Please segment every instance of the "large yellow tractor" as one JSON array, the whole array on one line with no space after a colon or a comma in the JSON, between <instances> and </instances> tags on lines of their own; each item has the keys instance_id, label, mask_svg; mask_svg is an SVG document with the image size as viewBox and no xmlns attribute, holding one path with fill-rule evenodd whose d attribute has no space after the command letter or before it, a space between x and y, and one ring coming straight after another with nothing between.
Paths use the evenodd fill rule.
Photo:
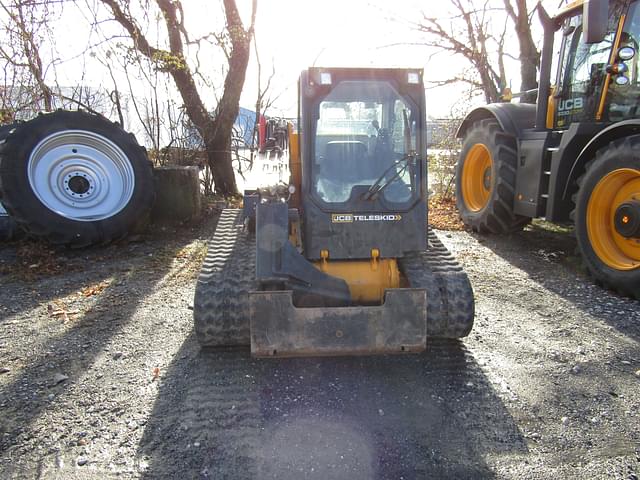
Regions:
<instances>
[{"instance_id":1,"label":"large yellow tractor","mask_svg":"<svg viewBox=\"0 0 640 480\"><path fill-rule=\"evenodd\" d=\"M457 203L463 221L477 232L502 234L520 230L533 218L541 217L557 222L573 220L579 249L588 270L597 282L626 295L640 299L640 66L638 49L640 38L640 2L635 0L605 1L573 1L554 17L549 17L539 4L544 34L537 105L510 103L491 104L474 110L467 115L457 134L464 142L457 168ZM553 73L554 41L559 42L560 54Z\"/></svg>"}]
</instances>

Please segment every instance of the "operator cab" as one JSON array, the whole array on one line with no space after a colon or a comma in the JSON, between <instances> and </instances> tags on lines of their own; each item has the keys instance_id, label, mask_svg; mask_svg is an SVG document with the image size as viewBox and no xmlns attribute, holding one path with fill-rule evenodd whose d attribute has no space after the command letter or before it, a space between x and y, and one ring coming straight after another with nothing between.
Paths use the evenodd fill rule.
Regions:
<instances>
[{"instance_id":1,"label":"operator cab","mask_svg":"<svg viewBox=\"0 0 640 480\"><path fill-rule=\"evenodd\" d=\"M309 260L324 258L339 259L371 259L374 249L383 258L402 258L406 252L426 250L426 164L424 88L422 70L406 69L311 68L301 73L299 126L302 167L301 200L305 257Z\"/></svg>"}]
</instances>

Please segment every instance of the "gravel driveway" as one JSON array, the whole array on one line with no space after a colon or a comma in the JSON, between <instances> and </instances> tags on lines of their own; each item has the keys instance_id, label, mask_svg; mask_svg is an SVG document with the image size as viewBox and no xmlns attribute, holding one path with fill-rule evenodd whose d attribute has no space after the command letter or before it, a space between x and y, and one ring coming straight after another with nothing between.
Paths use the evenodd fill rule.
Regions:
<instances>
[{"instance_id":1,"label":"gravel driveway","mask_svg":"<svg viewBox=\"0 0 640 480\"><path fill-rule=\"evenodd\" d=\"M464 232L439 232L439 236L465 266L475 288L477 313L475 330L464 342L432 343L427 354L384 357L254 360L244 351L202 352L192 335L191 310L196 276L214 220L199 228L156 230L138 242L78 251L53 249L37 244L0 246L0 478L165 478L258 479L579 478L637 479L640 474L640 303L600 290L580 273L571 236L536 226L511 238L477 237Z\"/></svg>"}]
</instances>

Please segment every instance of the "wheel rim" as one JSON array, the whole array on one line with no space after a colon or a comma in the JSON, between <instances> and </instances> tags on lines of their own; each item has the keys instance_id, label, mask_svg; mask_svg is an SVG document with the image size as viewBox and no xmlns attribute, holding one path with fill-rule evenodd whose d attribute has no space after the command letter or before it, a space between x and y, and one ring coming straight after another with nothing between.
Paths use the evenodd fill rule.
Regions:
<instances>
[{"instance_id":1,"label":"wheel rim","mask_svg":"<svg viewBox=\"0 0 640 480\"><path fill-rule=\"evenodd\" d=\"M129 203L135 187L135 175L131 163L126 155L115 143L96 133L77 130L65 130L51 135L42 140L33 150L28 161L28 179L32 190L36 196L47 208L64 217L79 221L94 221L108 218L118 213Z\"/></svg>"},{"instance_id":2,"label":"wheel rim","mask_svg":"<svg viewBox=\"0 0 640 480\"><path fill-rule=\"evenodd\" d=\"M479 143L472 146L467 155L464 161L462 175L462 189L463 201L468 209L475 212L483 209L488 202L491 192L491 174L493 162L490 152L484 144Z\"/></svg>"},{"instance_id":3,"label":"wheel rim","mask_svg":"<svg viewBox=\"0 0 640 480\"><path fill-rule=\"evenodd\" d=\"M595 187L589 199L586 218L588 236L592 247L597 256L608 266L614 269L623 271L636 269L640 267L640 238L627 238L618 233L615 226L615 214L620 206L631 201L640 200L640 170L624 168L612 171L601 179Z\"/></svg>"}]
</instances>

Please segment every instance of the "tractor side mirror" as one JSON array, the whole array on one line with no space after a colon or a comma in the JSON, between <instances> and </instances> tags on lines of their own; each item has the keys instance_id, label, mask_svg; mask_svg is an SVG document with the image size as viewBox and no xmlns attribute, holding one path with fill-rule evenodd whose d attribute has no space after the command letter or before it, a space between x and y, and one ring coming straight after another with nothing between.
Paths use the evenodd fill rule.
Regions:
<instances>
[{"instance_id":1,"label":"tractor side mirror","mask_svg":"<svg viewBox=\"0 0 640 480\"><path fill-rule=\"evenodd\" d=\"M601 42L605 37L607 31L608 21L608 1L602 0L585 0L583 8L583 26L585 43L590 44Z\"/></svg>"}]
</instances>

